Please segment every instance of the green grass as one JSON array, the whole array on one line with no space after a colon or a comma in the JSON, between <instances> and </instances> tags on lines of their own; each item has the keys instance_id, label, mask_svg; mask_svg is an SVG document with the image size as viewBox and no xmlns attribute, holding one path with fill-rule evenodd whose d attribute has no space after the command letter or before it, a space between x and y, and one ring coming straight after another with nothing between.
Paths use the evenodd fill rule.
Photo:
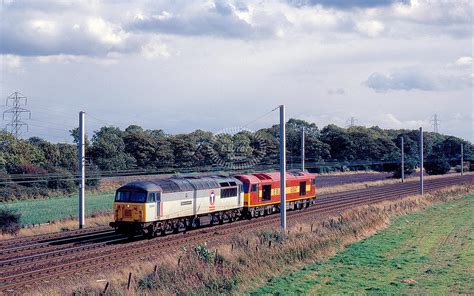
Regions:
<instances>
[{"instance_id":1,"label":"green grass","mask_svg":"<svg viewBox=\"0 0 474 296\"><path fill-rule=\"evenodd\" d=\"M421 212L398 218L388 228L365 240L353 244L329 260L313 263L297 271L273 279L265 286L253 291L252 295L303 295L366 294L420 294L425 295L474 294L474 194L462 199L431 207Z\"/></svg>"},{"instance_id":2,"label":"green grass","mask_svg":"<svg viewBox=\"0 0 474 296\"><path fill-rule=\"evenodd\" d=\"M78 217L78 195L73 196L64 196L41 199L24 200L0 203L0 207L6 207L14 209L21 213L21 220L23 224L32 224L45 223L49 221L55 221L67 218ZM114 195L113 193L103 193L91 195L86 193L86 215L90 215L94 213L112 210Z\"/></svg>"}]
</instances>

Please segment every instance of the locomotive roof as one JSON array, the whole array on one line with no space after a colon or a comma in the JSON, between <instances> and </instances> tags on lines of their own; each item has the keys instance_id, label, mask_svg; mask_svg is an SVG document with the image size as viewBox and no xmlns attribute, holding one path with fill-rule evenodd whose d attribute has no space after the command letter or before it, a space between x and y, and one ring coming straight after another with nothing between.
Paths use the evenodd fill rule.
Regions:
<instances>
[{"instance_id":1,"label":"locomotive roof","mask_svg":"<svg viewBox=\"0 0 474 296\"><path fill-rule=\"evenodd\" d=\"M180 178L158 179L152 180L131 182L122 186L117 190L137 190L152 191L173 192L188 191L210 189L230 186L234 186L242 184L239 180L231 177L213 176L209 177L186 177Z\"/></svg>"},{"instance_id":2,"label":"locomotive roof","mask_svg":"<svg viewBox=\"0 0 474 296\"><path fill-rule=\"evenodd\" d=\"M280 172L266 172L262 173L257 173L235 176L241 180L247 180L252 183L258 183L268 181L274 182L280 180ZM308 178L315 177L311 174L306 172L300 171L288 171L286 174L287 180L292 180L296 179L300 177Z\"/></svg>"}]
</instances>

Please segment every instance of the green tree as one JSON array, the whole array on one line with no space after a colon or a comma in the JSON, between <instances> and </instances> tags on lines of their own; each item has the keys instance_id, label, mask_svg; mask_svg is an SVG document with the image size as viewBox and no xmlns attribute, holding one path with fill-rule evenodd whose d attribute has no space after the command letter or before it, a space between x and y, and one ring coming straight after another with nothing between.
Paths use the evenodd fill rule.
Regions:
<instances>
[{"instance_id":1,"label":"green tree","mask_svg":"<svg viewBox=\"0 0 474 296\"><path fill-rule=\"evenodd\" d=\"M131 169L135 164L136 160L126 152L126 147L124 141L124 132L116 127L103 127L95 133L92 139L92 147L91 151L94 162L101 170L113 171Z\"/></svg>"},{"instance_id":2,"label":"green tree","mask_svg":"<svg viewBox=\"0 0 474 296\"><path fill-rule=\"evenodd\" d=\"M331 160L340 161L349 161L359 158L355 153L355 148L352 139L345 129L339 127L335 125L330 124L322 129L320 138L322 142L327 144L330 148L330 152Z\"/></svg>"}]
</instances>

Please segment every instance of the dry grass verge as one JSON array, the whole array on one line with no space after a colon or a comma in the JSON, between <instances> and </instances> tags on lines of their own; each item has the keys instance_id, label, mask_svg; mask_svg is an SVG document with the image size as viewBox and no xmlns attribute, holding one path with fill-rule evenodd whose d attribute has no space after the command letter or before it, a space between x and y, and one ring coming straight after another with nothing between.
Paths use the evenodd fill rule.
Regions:
<instances>
[{"instance_id":1,"label":"dry grass verge","mask_svg":"<svg viewBox=\"0 0 474 296\"><path fill-rule=\"evenodd\" d=\"M64 219L66 220L56 221L51 223L33 227L26 228L22 228L17 235L0 235L0 240L4 240L11 239L17 237L23 237L44 234L73 230L78 229L78 219ZM105 213L101 214L95 214L91 216L86 218L86 227L93 227L106 225L113 220L113 215L109 213Z\"/></svg>"},{"instance_id":2,"label":"dry grass verge","mask_svg":"<svg viewBox=\"0 0 474 296\"><path fill-rule=\"evenodd\" d=\"M401 183L400 179L389 179L385 180L373 181L353 183L344 184L336 186L326 187L317 188L317 194L324 194L340 192L346 191L353 190L363 189L368 187L383 186L388 185L397 184ZM451 175L435 175L433 176L424 176L424 180L432 180L445 178L453 176ZM414 182L418 182L420 177L410 177L405 179L405 183ZM474 174L474 172L468 172L463 175L469 175Z\"/></svg>"},{"instance_id":3,"label":"dry grass verge","mask_svg":"<svg viewBox=\"0 0 474 296\"><path fill-rule=\"evenodd\" d=\"M131 263L128 267L111 272L100 272L93 275L83 276L81 280L65 280L60 287L47 287L35 290L34 295L55 295L73 292L78 295L88 295L102 293L107 281L110 283L107 294L114 295L177 295L241 294L265 283L268 279L285 272L292 271L308 263L331 256L349 244L367 237L386 227L392 218L421 210L428 206L458 198L474 191L474 186L455 186L429 195L408 197L395 201L388 201L366 206L362 206L334 215L319 216L306 224L293 225L288 235L272 230L260 230L221 239L219 243L203 244L177 250L174 254L162 255L153 260L146 258L144 262ZM129 271L133 273L131 289L126 289Z\"/></svg>"}]
</instances>

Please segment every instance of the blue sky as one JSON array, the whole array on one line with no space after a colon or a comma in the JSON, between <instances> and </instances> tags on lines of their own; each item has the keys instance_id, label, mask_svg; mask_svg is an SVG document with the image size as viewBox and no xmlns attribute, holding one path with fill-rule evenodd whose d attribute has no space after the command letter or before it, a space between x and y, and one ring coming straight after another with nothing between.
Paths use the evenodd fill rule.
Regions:
<instances>
[{"instance_id":1,"label":"blue sky","mask_svg":"<svg viewBox=\"0 0 474 296\"><path fill-rule=\"evenodd\" d=\"M20 1L3 0L1 8L1 95L4 100L12 91L19 91L29 98L28 107L32 112L29 132L23 136L42 136L54 141L71 141L67 131L77 125L77 112L86 111L89 134L104 124L125 127L131 124L138 124L150 129L162 129L170 133L190 132L195 129L218 131L251 123L248 128L255 129L276 123L279 115L274 113L252 122L281 103L287 105L287 117L296 117L314 122L321 127L330 123L345 126L348 118L355 117L358 124L388 128L415 128L422 126L428 131L432 130L431 117L436 113L441 119L440 132L459 136L473 142L472 117L473 110L472 3L468 1L377 1L373 0L341 1L314 0L212 1Z\"/></svg>"}]
</instances>

